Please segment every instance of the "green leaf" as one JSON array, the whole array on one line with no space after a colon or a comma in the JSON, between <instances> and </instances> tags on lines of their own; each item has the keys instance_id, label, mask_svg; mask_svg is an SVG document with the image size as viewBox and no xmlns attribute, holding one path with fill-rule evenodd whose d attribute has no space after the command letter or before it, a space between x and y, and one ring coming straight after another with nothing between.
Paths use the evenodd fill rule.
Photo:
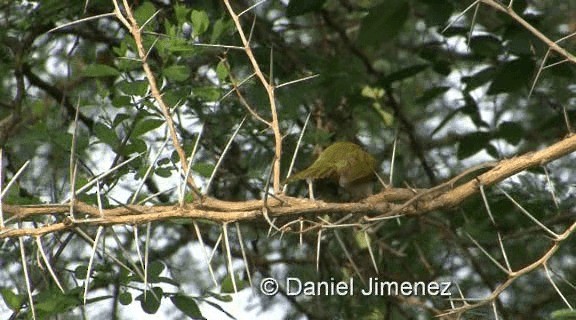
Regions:
<instances>
[{"instance_id":1,"label":"green leaf","mask_svg":"<svg viewBox=\"0 0 576 320\"><path fill-rule=\"evenodd\" d=\"M176 20L180 26L181 25L185 22L187 22L187 18L189 13L190 13L190 9L185 6L178 3L174 6L174 11L176 19Z\"/></svg>"},{"instance_id":2,"label":"green leaf","mask_svg":"<svg viewBox=\"0 0 576 320\"><path fill-rule=\"evenodd\" d=\"M227 78L228 74L228 70L227 61L225 60L221 60L218 64L216 68L216 72L217 76L220 81L224 81Z\"/></svg>"},{"instance_id":3,"label":"green leaf","mask_svg":"<svg viewBox=\"0 0 576 320\"><path fill-rule=\"evenodd\" d=\"M433 64L432 69L437 73L444 76L448 76L452 71L452 65L449 61L440 59Z\"/></svg>"},{"instance_id":4,"label":"green leaf","mask_svg":"<svg viewBox=\"0 0 576 320\"><path fill-rule=\"evenodd\" d=\"M34 305L36 309L51 315L60 314L80 304L81 302L77 295L72 293L63 294L59 289L53 289L41 292L36 298L36 301Z\"/></svg>"},{"instance_id":5,"label":"green leaf","mask_svg":"<svg viewBox=\"0 0 576 320\"><path fill-rule=\"evenodd\" d=\"M119 145L119 140L114 130L111 128L99 122L94 125L94 133L97 138L103 143L109 146L113 149L116 149Z\"/></svg>"},{"instance_id":6,"label":"green leaf","mask_svg":"<svg viewBox=\"0 0 576 320\"><path fill-rule=\"evenodd\" d=\"M153 314L157 312L160 306L161 300L163 296L163 292L162 288L158 287L154 287L150 290L145 291L146 295L143 293L134 300L140 301L143 311L149 314Z\"/></svg>"},{"instance_id":7,"label":"green leaf","mask_svg":"<svg viewBox=\"0 0 576 320\"><path fill-rule=\"evenodd\" d=\"M497 37L490 35L483 35L479 36L471 37L470 44L470 48L473 53L479 56L488 57L495 57L499 55L503 49L501 42Z\"/></svg>"},{"instance_id":8,"label":"green leaf","mask_svg":"<svg viewBox=\"0 0 576 320\"><path fill-rule=\"evenodd\" d=\"M564 309L558 309L560 310L556 310L551 313L551 319L554 320L576 320L576 310Z\"/></svg>"},{"instance_id":9,"label":"green leaf","mask_svg":"<svg viewBox=\"0 0 576 320\"><path fill-rule=\"evenodd\" d=\"M447 124L448 124L451 119L462 111L463 108L459 108L455 110L454 110L447 115L440 123L432 132L429 136L433 136L439 131Z\"/></svg>"},{"instance_id":10,"label":"green leaf","mask_svg":"<svg viewBox=\"0 0 576 320\"><path fill-rule=\"evenodd\" d=\"M117 69L108 65L102 64L90 64L82 72L83 76L88 77L101 77L114 76L118 76L120 73Z\"/></svg>"},{"instance_id":11,"label":"green leaf","mask_svg":"<svg viewBox=\"0 0 576 320\"><path fill-rule=\"evenodd\" d=\"M129 156L135 153L141 153L146 152L147 148L148 148L147 144L143 140L135 138L132 138L128 144L127 144L120 150L120 154L125 156Z\"/></svg>"},{"instance_id":12,"label":"green leaf","mask_svg":"<svg viewBox=\"0 0 576 320\"><path fill-rule=\"evenodd\" d=\"M114 118L114 119L112 122L112 127L115 128L125 120L130 119L130 117L128 114L124 113L118 113Z\"/></svg>"},{"instance_id":13,"label":"green leaf","mask_svg":"<svg viewBox=\"0 0 576 320\"><path fill-rule=\"evenodd\" d=\"M149 263L147 270L148 270L148 278L150 279L154 279L159 277L161 273L165 268L165 265L161 262L157 260L153 261L154 262Z\"/></svg>"},{"instance_id":14,"label":"green leaf","mask_svg":"<svg viewBox=\"0 0 576 320\"><path fill-rule=\"evenodd\" d=\"M415 65L404 68L392 73L383 79L383 83L386 84L390 84L394 82L404 80L404 79L412 77L422 72L428 68L430 66L427 64L418 64L420 65Z\"/></svg>"},{"instance_id":15,"label":"green leaf","mask_svg":"<svg viewBox=\"0 0 576 320\"><path fill-rule=\"evenodd\" d=\"M217 43L225 32L231 28L232 24L231 20L225 20L224 18L220 18L214 23L210 40L210 43Z\"/></svg>"},{"instance_id":16,"label":"green leaf","mask_svg":"<svg viewBox=\"0 0 576 320\"><path fill-rule=\"evenodd\" d=\"M221 93L219 88L213 87L199 87L193 89L193 95L205 101L216 101L220 99Z\"/></svg>"},{"instance_id":17,"label":"green leaf","mask_svg":"<svg viewBox=\"0 0 576 320\"><path fill-rule=\"evenodd\" d=\"M390 41L396 37L408 18L409 8L408 2L401 0L394 1L388 1L371 9L366 17L362 21L360 28L358 39L358 43L364 46L376 46Z\"/></svg>"},{"instance_id":18,"label":"green leaf","mask_svg":"<svg viewBox=\"0 0 576 320\"><path fill-rule=\"evenodd\" d=\"M231 295L225 294L219 294L211 292L207 292L207 296L208 295L211 297L223 302L229 302L233 301L233 299ZM208 301L207 299L206 301Z\"/></svg>"},{"instance_id":19,"label":"green leaf","mask_svg":"<svg viewBox=\"0 0 576 320\"><path fill-rule=\"evenodd\" d=\"M505 140L512 145L516 145L520 142L524 135L524 129L519 123L515 122L502 122L498 127L497 136Z\"/></svg>"},{"instance_id":20,"label":"green leaf","mask_svg":"<svg viewBox=\"0 0 576 320\"><path fill-rule=\"evenodd\" d=\"M221 293L235 293L234 286L232 279L230 275L228 275L222 280L221 289ZM246 281L239 279L235 274L235 278L236 288L238 292L247 286L247 282Z\"/></svg>"},{"instance_id":21,"label":"green leaf","mask_svg":"<svg viewBox=\"0 0 576 320\"><path fill-rule=\"evenodd\" d=\"M484 149L487 153L495 159L501 158L500 157L500 153L499 153L497 148L491 143L488 143Z\"/></svg>"},{"instance_id":22,"label":"green leaf","mask_svg":"<svg viewBox=\"0 0 576 320\"><path fill-rule=\"evenodd\" d=\"M414 101L417 103L424 104L426 104L433 100L442 95L450 89L450 87L446 86L440 86L436 87L433 87L424 91L424 93Z\"/></svg>"},{"instance_id":23,"label":"green leaf","mask_svg":"<svg viewBox=\"0 0 576 320\"><path fill-rule=\"evenodd\" d=\"M130 292L124 291L125 292L121 292L118 297L118 301L123 305L128 305L133 302L132 296Z\"/></svg>"},{"instance_id":24,"label":"green leaf","mask_svg":"<svg viewBox=\"0 0 576 320\"><path fill-rule=\"evenodd\" d=\"M192 166L192 170L193 170L199 174L204 177L210 177L215 167L213 164L202 162L198 162L200 163L196 163Z\"/></svg>"},{"instance_id":25,"label":"green leaf","mask_svg":"<svg viewBox=\"0 0 576 320\"><path fill-rule=\"evenodd\" d=\"M118 108L126 107L131 105L131 100L129 96L123 95L114 95L114 96L111 102L113 107Z\"/></svg>"},{"instance_id":26,"label":"green leaf","mask_svg":"<svg viewBox=\"0 0 576 320\"><path fill-rule=\"evenodd\" d=\"M290 17L294 17L302 15L311 12L315 11L319 11L323 6L326 0L291 0L288 5L286 12L286 16L290 18Z\"/></svg>"},{"instance_id":27,"label":"green leaf","mask_svg":"<svg viewBox=\"0 0 576 320\"><path fill-rule=\"evenodd\" d=\"M491 136L488 132L475 132L466 135L460 139L458 148L457 155L459 159L464 159L474 155L484 149L487 145L490 140Z\"/></svg>"},{"instance_id":28,"label":"green leaf","mask_svg":"<svg viewBox=\"0 0 576 320\"><path fill-rule=\"evenodd\" d=\"M466 84L466 91L471 91L491 81L495 76L497 70L493 67L488 67L479 71L472 75L468 76L462 78L462 82Z\"/></svg>"},{"instance_id":29,"label":"green leaf","mask_svg":"<svg viewBox=\"0 0 576 320\"><path fill-rule=\"evenodd\" d=\"M25 296L16 294L12 292L12 290L8 288L4 288L0 289L0 294L2 295L3 299L6 304L11 310L16 311L20 309L22 304L25 300Z\"/></svg>"},{"instance_id":30,"label":"green leaf","mask_svg":"<svg viewBox=\"0 0 576 320\"><path fill-rule=\"evenodd\" d=\"M489 88L487 93L490 95L495 95L495 94L512 92L526 86L533 81L534 70L535 66L533 61L528 58L519 58L505 63L499 67L494 79Z\"/></svg>"},{"instance_id":31,"label":"green leaf","mask_svg":"<svg viewBox=\"0 0 576 320\"><path fill-rule=\"evenodd\" d=\"M360 231L355 231L354 234L355 241L359 248L362 249L367 249L370 245L370 237L368 234L368 238L365 233L366 232Z\"/></svg>"},{"instance_id":32,"label":"green leaf","mask_svg":"<svg viewBox=\"0 0 576 320\"><path fill-rule=\"evenodd\" d=\"M164 77L165 76L170 80L179 81L183 81L189 78L190 74L190 71L188 67L180 65L171 65L163 70Z\"/></svg>"},{"instance_id":33,"label":"green leaf","mask_svg":"<svg viewBox=\"0 0 576 320\"><path fill-rule=\"evenodd\" d=\"M138 137L159 127L165 123L165 121L161 119L145 119L141 121L140 121L136 124L134 129L132 132L132 137Z\"/></svg>"},{"instance_id":34,"label":"green leaf","mask_svg":"<svg viewBox=\"0 0 576 320\"><path fill-rule=\"evenodd\" d=\"M424 18L428 25L445 25L447 21L451 16L454 9L453 4L448 1L426 0L422 2L427 4L427 11L423 18Z\"/></svg>"},{"instance_id":35,"label":"green leaf","mask_svg":"<svg viewBox=\"0 0 576 320\"><path fill-rule=\"evenodd\" d=\"M134 13L134 16L139 26L142 27L144 23L146 23L151 16L156 12L156 9L152 3L148 1L146 1L137 7L137 8Z\"/></svg>"},{"instance_id":36,"label":"green leaf","mask_svg":"<svg viewBox=\"0 0 576 320\"><path fill-rule=\"evenodd\" d=\"M193 28L193 35L194 37L198 36L202 34L208 29L209 25L209 18L205 11L201 11L193 10L191 13L191 20Z\"/></svg>"},{"instance_id":37,"label":"green leaf","mask_svg":"<svg viewBox=\"0 0 576 320\"><path fill-rule=\"evenodd\" d=\"M204 319L204 318L195 300L188 296L180 294L178 294L170 298L173 304L181 311L190 318L195 319Z\"/></svg>"},{"instance_id":38,"label":"green leaf","mask_svg":"<svg viewBox=\"0 0 576 320\"><path fill-rule=\"evenodd\" d=\"M144 96L146 94L148 87L148 82L144 80L136 80L134 81L120 81L116 86L118 89L126 95L140 96Z\"/></svg>"}]
</instances>

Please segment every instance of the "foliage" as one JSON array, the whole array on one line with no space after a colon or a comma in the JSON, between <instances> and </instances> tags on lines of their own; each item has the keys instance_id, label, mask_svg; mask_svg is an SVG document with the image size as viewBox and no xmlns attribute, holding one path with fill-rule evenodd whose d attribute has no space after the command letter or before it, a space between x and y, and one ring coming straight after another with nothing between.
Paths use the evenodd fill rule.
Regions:
<instances>
[{"instance_id":1,"label":"foliage","mask_svg":"<svg viewBox=\"0 0 576 320\"><path fill-rule=\"evenodd\" d=\"M398 187L431 188L481 162L501 160L549 146L571 133L574 120L574 60L568 61L505 11L484 4L465 12L472 1L401 0L393 1L300 0L266 1L240 15L240 22L263 76L275 85L276 112L271 108L269 96L242 46L240 34L224 3L217 1L139 1L129 1L140 29L148 63L175 124L177 140L188 158L196 148L190 172L199 189L205 190L210 179L209 196L222 200L243 201L262 198L277 151L273 129L255 116L254 112L268 122L277 114L283 149L280 167L284 179L300 133L305 130L295 169L303 170L323 148L335 141L353 141L363 145L378 161L380 174L386 178L393 165L392 185ZM139 303L144 313L173 313L201 320L209 306L223 317L232 316L227 305L251 280L256 291L261 279L296 277L308 281L356 281L357 286L371 278L402 283L451 281L452 298L485 298L510 277L481 252L479 246L503 264L500 236L512 270L518 270L541 259L554 244L561 243L554 255L536 270L518 277L500 297L463 315L488 319L495 311L504 319L538 318L571 319L576 298L574 264L575 236L553 241L506 194L558 235L575 222L574 155L525 171L486 190L485 201L479 193L458 207L371 224L369 230L356 225L271 236L265 218L227 225L227 234L215 221L166 220L146 226L107 226L102 233L86 225L40 237L43 248L64 290L60 290L48 270L35 237L4 238L1 243L2 314L16 319L33 317L21 261L24 254L37 318L80 318L85 311L92 318L129 318L123 306ZM101 172L98 182L75 198L97 207L109 208L145 201L150 207L180 202L179 181L184 169L164 112L158 103L138 53L138 41L114 14L86 20L81 19L114 12L112 0L89 1L7 1L0 4L0 95L0 145L2 149L2 193L8 182L15 182L2 197L4 205L62 203ZM283 290L273 299L257 293L260 310L287 304L286 319L421 319L439 315L462 303L436 296L290 296ZM549 39L556 40L574 34L574 1L515 1L510 9ZM37 216L17 227L69 222L65 216ZM237 15L258 1L230 1ZM334 199L334 184L316 186L326 199ZM317 223L338 223L339 216L328 214L311 219ZM293 184L286 193L305 196L305 184ZM568 54L576 50L572 37L558 43ZM229 259L250 266L248 271L237 265L231 277ZM198 195L188 190L187 202L198 201ZM102 239L93 257L93 238ZM18 217L11 216L6 224L17 225ZM239 134L226 147L236 128ZM19 177L16 172L29 161Z\"/></svg>"}]
</instances>

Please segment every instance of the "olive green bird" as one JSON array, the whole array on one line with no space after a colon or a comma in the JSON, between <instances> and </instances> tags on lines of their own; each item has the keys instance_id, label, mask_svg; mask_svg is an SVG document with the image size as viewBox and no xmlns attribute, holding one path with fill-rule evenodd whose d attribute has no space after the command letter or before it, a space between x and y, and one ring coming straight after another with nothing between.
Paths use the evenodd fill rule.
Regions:
<instances>
[{"instance_id":1,"label":"olive green bird","mask_svg":"<svg viewBox=\"0 0 576 320\"><path fill-rule=\"evenodd\" d=\"M286 183L306 179L310 184L312 180L328 178L336 179L341 187L345 189L350 195L353 200L358 200L366 197L372 194L373 190L373 184L375 176L376 160L359 146L350 142L336 142L325 149L310 167L291 176L286 181ZM313 198L312 191L311 196Z\"/></svg>"}]
</instances>

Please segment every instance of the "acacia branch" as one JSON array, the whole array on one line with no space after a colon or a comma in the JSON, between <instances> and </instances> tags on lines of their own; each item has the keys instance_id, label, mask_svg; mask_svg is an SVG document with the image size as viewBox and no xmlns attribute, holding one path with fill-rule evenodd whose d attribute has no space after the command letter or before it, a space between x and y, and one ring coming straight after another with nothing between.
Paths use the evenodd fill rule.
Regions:
<instances>
[{"instance_id":1,"label":"acacia branch","mask_svg":"<svg viewBox=\"0 0 576 320\"><path fill-rule=\"evenodd\" d=\"M560 235L555 239L553 244L542 257L525 267L519 270L508 273L508 278L504 282L497 286L489 296L476 303L462 306L449 311L445 314L453 314L457 313L460 314L466 311L474 309L487 304L493 301L507 288L517 279L521 276L531 272L545 265L559 248L562 242L572 235L576 230L576 222L574 222Z\"/></svg>"},{"instance_id":2,"label":"acacia branch","mask_svg":"<svg viewBox=\"0 0 576 320\"><path fill-rule=\"evenodd\" d=\"M152 71L147 59L148 55L143 45L141 28L138 24L134 17L131 9L126 0L124 3L124 10L125 14L122 13L118 4L118 0L113 0L115 8L114 12L117 18L128 28L134 39L136 46L138 55L143 69L149 84L151 93L154 98L160 107L162 113L168 127L173 146L178 154L183 172L188 172L188 167L185 153L179 140L169 107L166 104L163 99L154 74ZM189 175L187 180L195 194L200 194L192 177Z\"/></svg>"},{"instance_id":3,"label":"acacia branch","mask_svg":"<svg viewBox=\"0 0 576 320\"><path fill-rule=\"evenodd\" d=\"M388 189L359 203L328 203L321 201L288 197L268 199L266 210L270 217L287 218L306 215L316 216L340 214L353 214L360 218L367 216L386 217L396 215L414 216L428 213L436 210L452 208L479 192L479 186L488 187L527 169L547 163L576 151L576 135L572 135L544 149L501 161L488 171L467 182L454 186L452 181L430 189L413 190L409 189ZM77 224L98 226L103 225L126 224L135 225L176 218L201 219L222 223L259 219L263 218L264 200L236 202L207 198L201 203L188 204L182 207L176 206L148 206L128 205L102 210L87 204L79 202L74 203L74 211L77 217L86 216L86 220L69 221L33 228L14 228L10 227L0 228L0 238L24 236L36 236L73 228ZM66 215L70 209L70 205L43 205L27 206L9 205L3 204L3 212L10 218L5 223L15 220L22 221L42 215Z\"/></svg>"},{"instance_id":4,"label":"acacia branch","mask_svg":"<svg viewBox=\"0 0 576 320\"><path fill-rule=\"evenodd\" d=\"M541 32L525 20L514 11L512 7L506 6L499 2L494 0L480 0L481 2L506 14L516 21L535 36L542 41L554 51L573 63L576 63L576 57L557 44L558 43L551 40Z\"/></svg>"},{"instance_id":5,"label":"acacia branch","mask_svg":"<svg viewBox=\"0 0 576 320\"><path fill-rule=\"evenodd\" d=\"M273 186L274 192L278 194L281 192L280 175L280 163L282 152L282 135L279 127L279 123L275 98L274 86L272 83L273 79L267 80L260 68L251 48L250 43L243 30L238 16L233 10L228 0L224 0L227 9L234 23L239 34L246 54L256 75L267 93L271 111L272 119L270 126L273 132L275 141L275 155L273 165Z\"/></svg>"}]
</instances>

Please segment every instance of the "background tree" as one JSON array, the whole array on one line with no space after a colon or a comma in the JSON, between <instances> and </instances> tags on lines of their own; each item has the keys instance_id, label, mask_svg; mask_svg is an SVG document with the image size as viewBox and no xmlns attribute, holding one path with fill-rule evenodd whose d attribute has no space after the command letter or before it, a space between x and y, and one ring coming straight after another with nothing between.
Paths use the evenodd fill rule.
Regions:
<instances>
[{"instance_id":1,"label":"background tree","mask_svg":"<svg viewBox=\"0 0 576 320\"><path fill-rule=\"evenodd\" d=\"M576 305L574 161L576 138L573 134L574 110L574 1L375 1L318 0L266 1L90 1L85 3L47 0L39 2L15 1L0 3L0 86L1 206L0 237L3 313L15 318L122 318L124 305L139 303L146 313L156 313L161 305L170 316L199 318L212 305L225 317L230 294L252 285L261 310L283 305L288 319L413 319L439 316L444 318L567 319ZM335 184L318 185L321 200L296 199L281 194L294 150L299 150L294 170L303 170L324 147L341 140L357 142L377 158L379 173L390 187L361 203L342 203ZM377 276L379 280L413 283L451 281L450 297L433 295L337 296L290 296L283 285L273 299L257 291L261 279L297 277L305 281L347 281L354 277L358 286ZM288 186L285 194L306 196L302 183Z\"/></svg>"}]
</instances>

